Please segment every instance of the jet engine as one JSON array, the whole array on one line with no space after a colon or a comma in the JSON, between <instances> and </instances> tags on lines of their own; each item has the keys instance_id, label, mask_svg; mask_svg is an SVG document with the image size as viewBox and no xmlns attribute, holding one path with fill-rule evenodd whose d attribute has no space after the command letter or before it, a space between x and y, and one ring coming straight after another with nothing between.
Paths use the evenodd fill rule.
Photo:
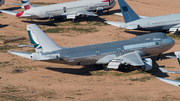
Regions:
<instances>
[{"instance_id":1,"label":"jet engine","mask_svg":"<svg viewBox=\"0 0 180 101\"><path fill-rule=\"evenodd\" d=\"M96 7L96 12L99 13L103 12L104 8L102 7L98 7L97 9Z\"/></svg>"},{"instance_id":2,"label":"jet engine","mask_svg":"<svg viewBox=\"0 0 180 101\"><path fill-rule=\"evenodd\" d=\"M31 56L32 60L38 60L36 61L41 60L45 60L58 59L60 58L60 54L55 54L51 53L47 54L43 54L40 52L36 52L38 53L32 53Z\"/></svg>"},{"instance_id":3,"label":"jet engine","mask_svg":"<svg viewBox=\"0 0 180 101\"><path fill-rule=\"evenodd\" d=\"M152 69L152 62L151 58L144 58L143 61L145 65L140 68L142 71L147 71Z\"/></svg>"},{"instance_id":4,"label":"jet engine","mask_svg":"<svg viewBox=\"0 0 180 101\"><path fill-rule=\"evenodd\" d=\"M41 60L42 56L43 57L42 53L32 53L31 56L32 60Z\"/></svg>"}]
</instances>

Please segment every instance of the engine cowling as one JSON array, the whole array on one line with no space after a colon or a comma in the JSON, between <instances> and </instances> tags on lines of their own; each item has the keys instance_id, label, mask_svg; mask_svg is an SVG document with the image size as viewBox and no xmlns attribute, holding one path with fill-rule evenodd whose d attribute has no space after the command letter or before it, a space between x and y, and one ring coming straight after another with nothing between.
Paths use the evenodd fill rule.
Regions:
<instances>
[{"instance_id":1,"label":"engine cowling","mask_svg":"<svg viewBox=\"0 0 180 101\"><path fill-rule=\"evenodd\" d=\"M41 60L42 56L43 57L42 53L32 53L31 56L32 60Z\"/></svg>"},{"instance_id":2,"label":"engine cowling","mask_svg":"<svg viewBox=\"0 0 180 101\"><path fill-rule=\"evenodd\" d=\"M47 54L43 54L40 52L36 52L38 53L32 53L31 56L32 60L38 60L36 61L41 60L46 60L55 59L59 59L60 58L60 54L55 53L53 54L54 53Z\"/></svg>"},{"instance_id":3,"label":"engine cowling","mask_svg":"<svg viewBox=\"0 0 180 101\"><path fill-rule=\"evenodd\" d=\"M143 71L147 71L152 69L152 67L153 63L151 58L144 58L143 63L144 61L145 66L142 66L141 69Z\"/></svg>"},{"instance_id":4,"label":"engine cowling","mask_svg":"<svg viewBox=\"0 0 180 101\"><path fill-rule=\"evenodd\" d=\"M96 12L99 13L103 12L104 8L102 7L98 7L97 9L96 7Z\"/></svg>"}]
</instances>

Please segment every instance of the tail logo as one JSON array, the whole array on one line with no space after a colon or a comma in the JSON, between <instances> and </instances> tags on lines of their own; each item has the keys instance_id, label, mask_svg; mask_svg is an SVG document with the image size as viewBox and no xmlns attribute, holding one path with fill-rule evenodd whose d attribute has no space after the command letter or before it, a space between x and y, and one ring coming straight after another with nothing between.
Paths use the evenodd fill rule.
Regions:
<instances>
[{"instance_id":1,"label":"tail logo","mask_svg":"<svg viewBox=\"0 0 180 101\"><path fill-rule=\"evenodd\" d=\"M24 11L17 13L16 16L19 17L22 15L23 15Z\"/></svg>"}]
</instances>

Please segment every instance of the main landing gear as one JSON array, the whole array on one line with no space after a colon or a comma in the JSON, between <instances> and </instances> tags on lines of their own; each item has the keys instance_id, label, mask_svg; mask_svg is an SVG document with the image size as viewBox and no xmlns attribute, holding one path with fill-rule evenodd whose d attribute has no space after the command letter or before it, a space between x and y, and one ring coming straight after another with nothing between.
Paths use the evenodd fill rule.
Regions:
<instances>
[{"instance_id":1,"label":"main landing gear","mask_svg":"<svg viewBox=\"0 0 180 101\"><path fill-rule=\"evenodd\" d=\"M157 58L157 60L162 60L162 57L161 56L162 54L159 54Z\"/></svg>"}]
</instances>

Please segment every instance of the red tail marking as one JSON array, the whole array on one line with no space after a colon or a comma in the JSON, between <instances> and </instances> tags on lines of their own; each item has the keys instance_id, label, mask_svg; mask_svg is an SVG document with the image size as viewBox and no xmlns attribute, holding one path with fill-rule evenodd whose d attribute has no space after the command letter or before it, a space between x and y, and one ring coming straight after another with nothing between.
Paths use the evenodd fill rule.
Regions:
<instances>
[{"instance_id":1,"label":"red tail marking","mask_svg":"<svg viewBox=\"0 0 180 101\"><path fill-rule=\"evenodd\" d=\"M109 0L103 0L105 1L101 1L104 2L109 2Z\"/></svg>"},{"instance_id":2,"label":"red tail marking","mask_svg":"<svg viewBox=\"0 0 180 101\"><path fill-rule=\"evenodd\" d=\"M17 13L16 16L19 17L22 15L23 15L24 11Z\"/></svg>"},{"instance_id":3,"label":"red tail marking","mask_svg":"<svg viewBox=\"0 0 180 101\"><path fill-rule=\"evenodd\" d=\"M29 10L31 8L31 4L26 5L24 6L25 10Z\"/></svg>"}]
</instances>

